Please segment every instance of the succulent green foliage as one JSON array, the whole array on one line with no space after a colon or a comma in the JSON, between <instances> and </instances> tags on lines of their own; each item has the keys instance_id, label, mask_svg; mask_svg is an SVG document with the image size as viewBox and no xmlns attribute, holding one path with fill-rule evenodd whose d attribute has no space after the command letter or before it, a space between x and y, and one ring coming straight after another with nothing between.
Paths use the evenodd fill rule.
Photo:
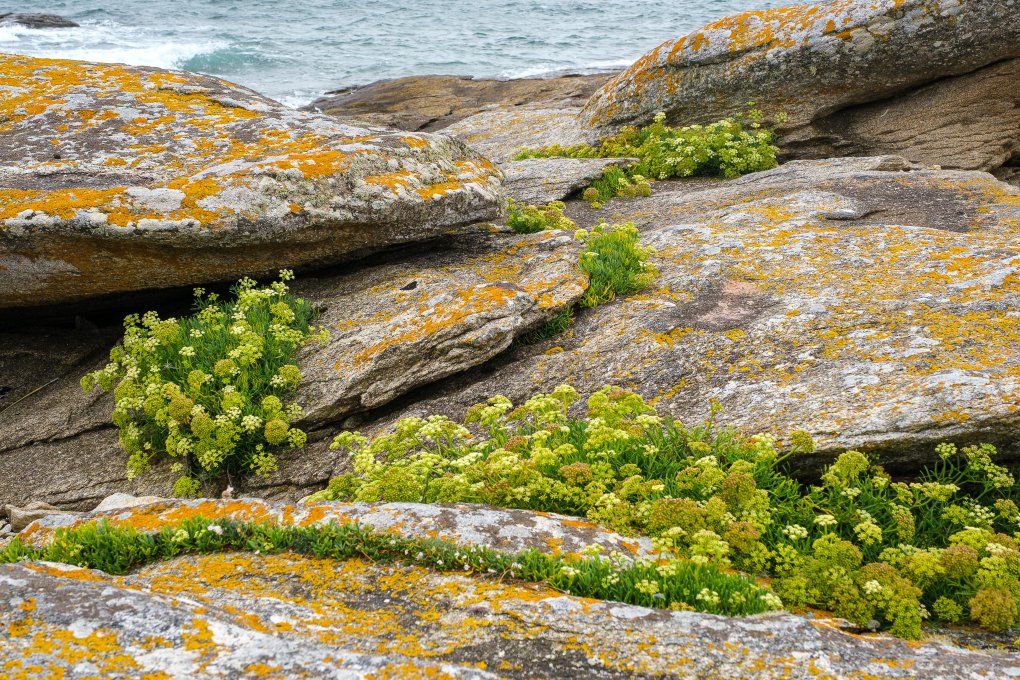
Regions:
<instances>
[{"instance_id":1,"label":"succulent green foliage","mask_svg":"<svg viewBox=\"0 0 1020 680\"><path fill-rule=\"evenodd\" d=\"M591 207L596 209L600 208L610 199L616 197L630 198L647 197L651 195L651 183L642 176L637 174L629 176L625 171L615 167L610 167L605 170L601 178L594 181L591 186L583 192L582 199L589 203Z\"/></svg>"},{"instance_id":2,"label":"succulent green foliage","mask_svg":"<svg viewBox=\"0 0 1020 680\"><path fill-rule=\"evenodd\" d=\"M129 453L128 472L131 477L147 471L155 457L166 456L175 459L173 469L181 475L173 489L178 496L196 496L203 480L227 474L269 474L277 469L275 453L286 448L299 448L305 444L306 434L290 425L302 412L292 399L302 375L293 358L298 348L311 338L328 339L326 331L315 333L310 324L314 313L309 302L291 295L285 282L293 276L284 270L279 281L262 288L246 277L233 290L235 301L223 301L196 288L195 315L182 319L162 319L154 312L126 317L124 340L110 352L111 362L103 369L82 377L81 385L86 392L98 387L115 393L114 424L118 426L121 446Z\"/></svg>"},{"instance_id":3,"label":"succulent green foliage","mask_svg":"<svg viewBox=\"0 0 1020 680\"><path fill-rule=\"evenodd\" d=\"M363 558L376 563L406 563L446 572L488 574L494 577L542 583L575 595L653 607L695 610L721 614L742 615L758 613L782 606L778 598L743 576L723 573L713 567L672 559L635 559L616 553L601 558L597 545L584 556L552 556L533 550L512 554L502 553L480 546L466 547L438 539L406 538L390 533L370 531L356 524L330 524L301 527L194 517L152 535L101 521L59 531L51 543L42 549L33 549L16 540L0 551L0 564L37 559L97 569L113 574L123 574L140 565L185 554L243 550L270 554L288 552L333 559Z\"/></svg>"},{"instance_id":4,"label":"succulent green foliage","mask_svg":"<svg viewBox=\"0 0 1020 680\"><path fill-rule=\"evenodd\" d=\"M561 202L553 202L543 206L519 204L510 199L508 204L509 210L507 225L517 233L528 234L548 230L562 229L571 230L575 228L576 224L564 215L565 204Z\"/></svg>"},{"instance_id":5,"label":"succulent green foliage","mask_svg":"<svg viewBox=\"0 0 1020 680\"><path fill-rule=\"evenodd\" d=\"M352 452L354 472L333 479L318 498L363 501L473 502L583 516L625 534L649 534L660 548L695 563L771 575L773 590L789 605L823 607L864 626L874 619L898 636L916 638L925 617L951 622L968 620L996 631L1017 625L1020 599L1020 486L1011 472L993 462L994 446L938 446L939 461L913 482L896 482L868 456L852 450L837 457L816 485L804 486L786 471L790 456L813 450L813 442L803 431L790 435L789 452L780 455L771 436L743 437L710 421L692 429L659 415L635 393L608 387L590 396L584 419L567 414L580 396L571 388L563 385L549 394L540 394L517 407L501 396L469 409L463 426L439 416L403 419L392 431L370 440L356 433L342 433L333 444Z\"/></svg>"},{"instance_id":6,"label":"succulent green foliage","mask_svg":"<svg viewBox=\"0 0 1020 680\"><path fill-rule=\"evenodd\" d=\"M640 244L640 233L633 222L612 226L600 223L590 231L578 230L574 235L585 242L586 246L580 261L581 268L589 274L589 286L580 300L581 307L594 307L612 300L618 295L628 295L644 289L656 278L658 271L646 261L652 250Z\"/></svg>"},{"instance_id":7,"label":"succulent green foliage","mask_svg":"<svg viewBox=\"0 0 1020 680\"><path fill-rule=\"evenodd\" d=\"M637 164L628 168L626 172L631 179L638 175L657 180L698 175L714 175L728 178L776 167L778 149L773 143L773 133L762 126L763 116L759 110L751 108L746 116L739 118L727 118L708 125L695 125L678 128L665 125L665 114L659 113L652 124L642 128L626 127L617 134L603 139L599 145L553 146L535 150L523 150L517 154L516 159L562 156L577 158L613 158L632 157L640 160Z\"/></svg>"}]
</instances>

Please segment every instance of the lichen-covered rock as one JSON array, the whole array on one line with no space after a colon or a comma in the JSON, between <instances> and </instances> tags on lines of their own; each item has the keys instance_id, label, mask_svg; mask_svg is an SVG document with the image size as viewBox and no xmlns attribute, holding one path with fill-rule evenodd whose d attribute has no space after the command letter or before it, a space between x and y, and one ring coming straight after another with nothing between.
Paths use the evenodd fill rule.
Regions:
<instances>
[{"instance_id":1,"label":"lichen-covered rock","mask_svg":"<svg viewBox=\"0 0 1020 680\"><path fill-rule=\"evenodd\" d=\"M571 146L595 141L595 135L579 118L580 109L576 107L546 108L521 107L513 109L482 112L456 122L444 129L443 133L457 137L494 162L502 163L511 159L522 148L534 149L554 145Z\"/></svg>"},{"instance_id":2,"label":"lichen-covered rock","mask_svg":"<svg viewBox=\"0 0 1020 680\"><path fill-rule=\"evenodd\" d=\"M1014 653L969 651L938 642L910 643L884 636L851 635L838 630L837 621L785 614L738 618L647 608L566 596L547 587L492 579L483 574L439 573L415 566L375 564L360 560L337 561L296 556L232 553L181 557L143 567L124 577L43 562L0 565L0 667L12 674L64 673L63 677L139 678L147 673L172 677L330 677L607 678L660 677L689 678L924 678L934 680L1010 678L1020 676L1020 656ZM565 518L468 506L422 506L391 504L359 507L336 504L295 508L248 501L155 504L110 515L112 520L149 531L195 514L300 524L318 521L356 521L407 535L437 535L466 544L496 540L496 547L529 546L545 552L558 552L585 541L612 547L613 535ZM37 525L28 538L42 539L48 532ZM434 532L429 530L431 517L440 519Z\"/></svg>"},{"instance_id":3,"label":"lichen-covered rock","mask_svg":"<svg viewBox=\"0 0 1020 680\"><path fill-rule=\"evenodd\" d=\"M883 449L885 461L917 466L919 450L930 455L935 442L987 440L1015 450L1020 414L1020 191L984 173L914 169L901 159L887 157L792 163L693 193L674 190L684 184L658 183L652 198L610 203L603 211L609 221L635 220L644 232L642 241L658 251L650 260L661 271L658 279L646 292L579 314L570 331L520 351L495 368L466 374L392 416L442 413L459 418L467 407L501 393L517 403L565 382L588 394L607 384L633 388L666 413L692 425L708 417L711 399L725 407L716 420L753 432L770 432L781 437L799 427L811 433L819 446L819 462L847 448Z\"/></svg>"},{"instance_id":4,"label":"lichen-covered rock","mask_svg":"<svg viewBox=\"0 0 1020 680\"><path fill-rule=\"evenodd\" d=\"M311 429L384 404L420 386L481 364L508 348L514 339L576 302L587 287L587 276L578 266L581 247L568 233L548 232L524 236L494 230L385 258L352 272L311 275L301 278L295 290L321 308L320 324L332 332L327 346L311 345L298 356L304 378L298 400L307 410L302 428ZM112 492L169 494L171 477L158 465L153 474L127 480L116 430L110 423L112 398L99 392L84 393L78 382L85 373L102 367L118 333L106 331L30 331L0 335L0 386L9 385L8 394L0 397L0 464L7 474L0 475L0 504L21 504L40 499L77 509L90 508ZM338 459L314 433L307 449L280 457L281 472L266 480L250 480L247 491L260 494L304 495L301 489L325 483L333 473Z\"/></svg>"},{"instance_id":5,"label":"lichen-covered rock","mask_svg":"<svg viewBox=\"0 0 1020 680\"><path fill-rule=\"evenodd\" d=\"M609 158L578 159L561 157L551 158L538 158L504 162L500 165L504 175L504 188L507 195L519 203L524 204L544 205L550 202L561 200L590 185L592 181L601 177L608 167L626 167L633 163L635 159Z\"/></svg>"},{"instance_id":6,"label":"lichen-covered rock","mask_svg":"<svg viewBox=\"0 0 1020 680\"><path fill-rule=\"evenodd\" d=\"M168 287L265 274L283 267L302 267L347 260L390 245L430 239L500 215L499 170L450 137L351 126L329 116L291 110L251 91L214 78L166 70L0 55L0 228L0 308L29 306L142 289Z\"/></svg>"},{"instance_id":7,"label":"lichen-covered rock","mask_svg":"<svg viewBox=\"0 0 1020 680\"><path fill-rule=\"evenodd\" d=\"M577 302L587 286L587 276L579 268L580 245L563 232L545 232L523 237L490 235L451 245L443 250L372 267L344 277L311 279L299 285L298 291L324 309L317 323L332 332L328 345L305 350L300 357L303 376L299 398L306 411L305 422L318 424L379 406L417 387L485 362L509 347L514 338Z\"/></svg>"},{"instance_id":8,"label":"lichen-covered rock","mask_svg":"<svg viewBox=\"0 0 1020 680\"><path fill-rule=\"evenodd\" d=\"M847 107L883 100L941 79L970 73L997 62L1020 57L1020 3L1016 0L839 0L748 12L718 20L682 38L659 45L595 94L585 107L581 118L602 133L624 125L646 123L661 110L670 122L681 124L704 123L742 112L752 100L773 115L783 110L789 118L780 128L785 133L805 127ZM1007 77L1005 90L984 94L983 76L962 86L958 82L948 89L918 95L921 99L851 114L858 119L847 123L867 152L902 153L915 160L926 160L924 135L948 138L961 161L950 155L941 165L990 169L994 158L1004 152L998 137L1008 134L1013 150L1020 141L1014 116L1006 112L978 122L980 147L966 154L970 125L978 120L957 108L960 93L1007 103L1014 97L1019 82L1015 74ZM825 128L839 128L839 119L815 134L819 143L826 142ZM922 147L915 159L904 137L914 137L913 144ZM983 152L979 165L965 160ZM970 101L966 107L981 107L980 102Z\"/></svg>"},{"instance_id":9,"label":"lichen-covered rock","mask_svg":"<svg viewBox=\"0 0 1020 680\"><path fill-rule=\"evenodd\" d=\"M309 110L383 126L414 131L436 131L477 113L494 110L511 110L522 106L548 108L581 107L611 76L610 72L586 75L572 74L549 78L493 79L446 75L422 75L378 81L370 84L332 92L303 108Z\"/></svg>"},{"instance_id":10,"label":"lichen-covered rock","mask_svg":"<svg viewBox=\"0 0 1020 680\"><path fill-rule=\"evenodd\" d=\"M304 527L334 523L345 524L356 523L371 530L396 533L406 538L439 538L466 546L483 545L495 550L512 553L533 549L552 554L577 554L588 545L600 545L607 553L616 552L635 557L651 557L656 554L648 538L626 538L586 520L554 514L467 504L363 503L324 502L294 505L278 504L252 498L231 500L160 500L142 505L95 511L84 515L52 515L43 517L20 533L19 537L25 544L41 547L48 543L58 529L76 526L101 518L113 525L150 533L197 516L211 520L226 519Z\"/></svg>"},{"instance_id":11,"label":"lichen-covered rock","mask_svg":"<svg viewBox=\"0 0 1020 680\"><path fill-rule=\"evenodd\" d=\"M803 127L786 131L780 140L785 154L802 158L822 158L840 156L859 156L894 153L918 162L962 169L996 170L1020 155L1020 108L1016 104L1020 89L1020 58L991 65L963 76L941 79L931 84L888 99L843 109Z\"/></svg>"}]
</instances>

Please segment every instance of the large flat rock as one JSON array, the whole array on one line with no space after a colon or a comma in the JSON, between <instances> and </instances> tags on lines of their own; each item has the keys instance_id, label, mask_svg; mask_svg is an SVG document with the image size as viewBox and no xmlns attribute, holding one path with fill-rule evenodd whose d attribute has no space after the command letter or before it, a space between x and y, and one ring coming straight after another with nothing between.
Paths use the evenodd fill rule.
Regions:
<instances>
[{"instance_id":1,"label":"large flat rock","mask_svg":"<svg viewBox=\"0 0 1020 680\"><path fill-rule=\"evenodd\" d=\"M0 55L0 286L0 308L39 305L141 289L162 288L266 274L283 267L306 267L349 260L391 245L425 240L464 230L470 224L499 216L502 206L499 170L450 137L353 126L326 115L295 111L255 93L214 78L160 69Z\"/></svg>"},{"instance_id":2,"label":"large flat rock","mask_svg":"<svg viewBox=\"0 0 1020 680\"><path fill-rule=\"evenodd\" d=\"M697 192L683 191L684 183L657 183L652 198L613 202L603 210L611 221L635 220L644 232L643 243L655 248L659 279L647 291L580 314L570 331L508 357L497 367L465 374L391 416L441 412L459 418L469 406L501 393L517 403L567 382L586 395L608 384L633 388L666 413L692 425L706 418L713 398L725 407L717 420L751 433L768 431L780 437L798 428L808 431L819 445L818 458L797 463L805 469L849 447L885 451L883 460L910 468L937 442L987 440L1015 449L1020 417L1020 191L984 173L914 169L900 159L887 157L792 163Z\"/></svg>"},{"instance_id":3,"label":"large flat rock","mask_svg":"<svg viewBox=\"0 0 1020 680\"><path fill-rule=\"evenodd\" d=\"M420 386L485 362L508 348L516 336L534 328L576 302L587 288L587 276L578 267L581 248L571 235L557 231L519 237L495 234L452 245L442 250L370 268L339 278L320 278L298 286L298 291L325 309L316 322L332 332L328 346L306 349L299 359L304 372L298 401L305 407L307 423L319 424L336 420L346 415L380 406Z\"/></svg>"},{"instance_id":4,"label":"large flat rock","mask_svg":"<svg viewBox=\"0 0 1020 680\"><path fill-rule=\"evenodd\" d=\"M741 618L647 608L567 596L550 588L475 574L439 573L415 566L308 558L292 555L226 554L181 557L143 567L124 577L50 563L22 563L0 567L0 667L15 674L40 667L69 678L130 677L162 673L170 677L323 677L610 678L845 678L963 680L1020 676L1018 654L972 651L937 642L913 643L878 635L851 635L838 630L836 621L779 613ZM625 540L603 531L598 535L574 520L523 512L479 524L473 513L511 513L470 506L445 506L440 510L451 517L437 533L466 545L493 537L493 527L515 530L539 551L552 552L586 541L610 545ZM111 517L149 532L198 513L213 521L224 516L299 525L343 518L347 505L316 505L301 509L269 506L252 501L144 505ZM413 504L387 504L366 510L406 515L411 526L420 521ZM393 530L414 535L398 523Z\"/></svg>"},{"instance_id":5,"label":"large flat rock","mask_svg":"<svg viewBox=\"0 0 1020 680\"><path fill-rule=\"evenodd\" d=\"M626 125L647 123L661 110L673 124L705 123L743 112L752 101L773 117L782 112L789 116L779 127L788 154L811 157L897 153L919 162L934 162L948 167L989 170L1000 166L1020 148L1015 99L1020 83L1016 65L985 68L1020 56L1020 7L1015 0L840 0L745 12L712 23L688 35L658 45L589 99L580 117L602 134Z\"/></svg>"},{"instance_id":6,"label":"large flat rock","mask_svg":"<svg viewBox=\"0 0 1020 680\"><path fill-rule=\"evenodd\" d=\"M308 105L305 109L384 126L414 131L436 131L477 113L494 110L510 110L524 106L549 108L582 106L594 92L613 76L609 73L593 74L568 74L547 78L490 79L448 75L423 75L385 80L332 92Z\"/></svg>"},{"instance_id":7,"label":"large flat rock","mask_svg":"<svg viewBox=\"0 0 1020 680\"><path fill-rule=\"evenodd\" d=\"M444 132L460 139L496 163L503 163L512 159L523 148L534 149L555 145L568 146L595 142L595 134L585 126L579 115L580 107L543 108L538 106L481 112L463 119L445 128Z\"/></svg>"}]
</instances>

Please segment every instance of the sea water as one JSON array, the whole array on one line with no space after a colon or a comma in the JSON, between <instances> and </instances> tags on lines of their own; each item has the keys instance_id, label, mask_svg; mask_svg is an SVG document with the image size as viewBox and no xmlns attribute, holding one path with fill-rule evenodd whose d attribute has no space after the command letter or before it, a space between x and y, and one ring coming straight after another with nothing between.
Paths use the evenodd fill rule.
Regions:
<instances>
[{"instance_id":1,"label":"sea water","mask_svg":"<svg viewBox=\"0 0 1020 680\"><path fill-rule=\"evenodd\" d=\"M58 14L81 24L80 28L46 29L0 26L0 52L185 69L213 74L254 89L290 105L299 106L332 89L389 78L421 74L451 74L502 78L540 76L563 71L588 72L623 67L661 42L682 36L712 20L737 12L793 4L788 0L163 0L0 0L0 12L37 12Z\"/></svg>"}]
</instances>

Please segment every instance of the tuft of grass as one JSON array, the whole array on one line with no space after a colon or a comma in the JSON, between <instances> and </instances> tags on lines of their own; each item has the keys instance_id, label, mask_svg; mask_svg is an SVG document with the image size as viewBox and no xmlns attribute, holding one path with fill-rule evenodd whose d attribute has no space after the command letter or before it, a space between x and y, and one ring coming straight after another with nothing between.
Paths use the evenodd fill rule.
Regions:
<instances>
[{"instance_id":1,"label":"tuft of grass","mask_svg":"<svg viewBox=\"0 0 1020 680\"><path fill-rule=\"evenodd\" d=\"M314 312L308 301L292 296L285 282L294 275L283 270L279 281L262 288L246 277L233 288L234 299L228 301L196 288L195 315L181 319L161 319L155 311L126 317L124 339L110 352L110 362L105 368L82 377L81 384L86 393L97 387L115 394L113 422L119 429L120 444L128 454L129 478L148 471L154 458L174 458L173 470L181 475L173 487L177 496L196 496L205 480L236 474L268 475L277 469L275 453L286 448L299 448L305 444L305 433L289 424L301 416L301 407L292 400L302 376L293 358L299 346L313 339L328 340L328 332L310 327Z\"/></svg>"},{"instance_id":2,"label":"tuft of grass","mask_svg":"<svg viewBox=\"0 0 1020 680\"><path fill-rule=\"evenodd\" d=\"M588 558L552 556L533 550L513 554L501 553L482 546L466 547L439 539L407 538L385 532L375 532L354 524L329 524L305 527L194 517L153 534L143 534L131 528L116 527L103 520L60 531L46 548L32 549L16 540L0 551L0 564L36 559L69 564L121 575L138 566L187 554L205 554L236 550L272 554L288 552L335 560L362 558L378 563L400 563L420 566L442 572L472 573L545 584L569 594L651 607L685 609L735 615L753 614L778 608L782 602L746 577L721 572L713 567L674 560L631 559L619 554L598 558L598 550L589 550Z\"/></svg>"},{"instance_id":3,"label":"tuft of grass","mask_svg":"<svg viewBox=\"0 0 1020 680\"><path fill-rule=\"evenodd\" d=\"M539 327L518 337L515 342L520 344L527 345L536 344L546 339L557 336L564 332L572 325L574 318L574 310L570 307L566 307L555 316L547 321Z\"/></svg>"},{"instance_id":4,"label":"tuft of grass","mask_svg":"<svg viewBox=\"0 0 1020 680\"><path fill-rule=\"evenodd\" d=\"M589 203L591 207L596 209L600 208L610 199L616 197L633 198L651 196L651 184L642 176L637 174L631 175L617 167L610 167L605 170L601 178L594 181L590 187L583 192L582 199Z\"/></svg>"}]
</instances>

